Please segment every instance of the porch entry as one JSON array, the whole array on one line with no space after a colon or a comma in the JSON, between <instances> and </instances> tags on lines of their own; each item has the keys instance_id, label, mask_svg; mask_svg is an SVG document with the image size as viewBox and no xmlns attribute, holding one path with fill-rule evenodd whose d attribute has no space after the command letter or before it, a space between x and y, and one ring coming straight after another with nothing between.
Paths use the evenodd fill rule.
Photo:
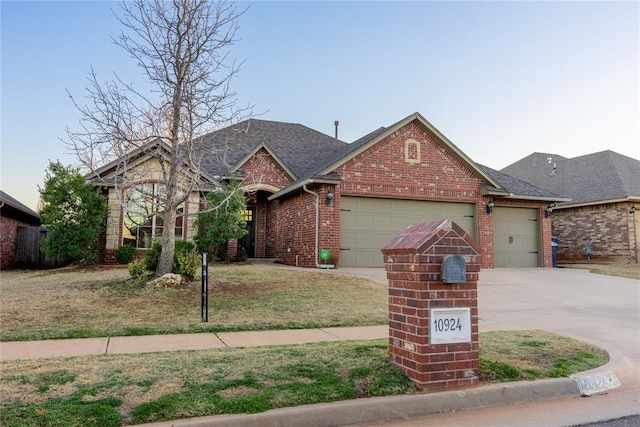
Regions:
<instances>
[{"instance_id":1,"label":"porch entry","mask_svg":"<svg viewBox=\"0 0 640 427\"><path fill-rule=\"evenodd\" d=\"M243 212L246 225L247 234L241 238L238 242L238 248L244 248L248 258L255 258L255 248L256 234L255 219L256 207L247 207L247 209Z\"/></svg>"}]
</instances>

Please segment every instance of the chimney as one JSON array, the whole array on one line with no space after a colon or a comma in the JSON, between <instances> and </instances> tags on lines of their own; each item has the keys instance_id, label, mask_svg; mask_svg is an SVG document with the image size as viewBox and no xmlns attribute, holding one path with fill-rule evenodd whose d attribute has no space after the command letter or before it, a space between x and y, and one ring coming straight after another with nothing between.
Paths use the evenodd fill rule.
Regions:
<instances>
[{"instance_id":1,"label":"chimney","mask_svg":"<svg viewBox=\"0 0 640 427\"><path fill-rule=\"evenodd\" d=\"M338 139L338 132L339 122L337 119L335 122L334 120L335 132L335 138Z\"/></svg>"}]
</instances>

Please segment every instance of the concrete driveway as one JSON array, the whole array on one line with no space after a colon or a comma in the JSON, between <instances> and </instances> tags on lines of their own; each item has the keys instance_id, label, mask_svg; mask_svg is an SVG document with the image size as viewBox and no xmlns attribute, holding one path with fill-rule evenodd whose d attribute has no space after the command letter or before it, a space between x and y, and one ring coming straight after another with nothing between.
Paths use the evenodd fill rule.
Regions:
<instances>
[{"instance_id":1,"label":"concrete driveway","mask_svg":"<svg viewBox=\"0 0 640 427\"><path fill-rule=\"evenodd\" d=\"M640 281L631 279L595 274L583 269L557 268L553 269L531 268L482 269L478 283L480 331L532 329L540 329L592 343L607 349L611 356L611 363L600 370L615 366L631 365L637 375L640 371ZM384 268L342 268L328 272L365 278L383 284L388 284ZM640 380L636 374L633 378L637 386Z\"/></svg>"},{"instance_id":2,"label":"concrete driveway","mask_svg":"<svg viewBox=\"0 0 640 427\"><path fill-rule=\"evenodd\" d=\"M621 278L595 274L579 269L500 268L482 270L478 286L479 302L480 332L499 330L540 329L591 343L606 349L612 358L608 364L579 376L612 373L622 382L620 387L605 394L585 399L567 399L545 403L540 402L512 407L494 408L462 414L449 414L423 419L384 425L418 426L426 422L441 425L539 425L570 425L580 422L609 419L640 413L640 280ZM385 269L345 269L336 270L336 274L345 274L362 277L386 284Z\"/></svg>"},{"instance_id":3,"label":"concrete driveway","mask_svg":"<svg viewBox=\"0 0 640 427\"><path fill-rule=\"evenodd\" d=\"M478 290L479 296L479 314L481 321L481 330L510 329L540 329L592 343L607 349L611 356L611 362L599 370L626 368L618 373L626 378L623 384L638 386L640 381L640 281L589 273L586 269L488 269L481 272ZM627 367L632 375L626 376Z\"/></svg>"}]
</instances>

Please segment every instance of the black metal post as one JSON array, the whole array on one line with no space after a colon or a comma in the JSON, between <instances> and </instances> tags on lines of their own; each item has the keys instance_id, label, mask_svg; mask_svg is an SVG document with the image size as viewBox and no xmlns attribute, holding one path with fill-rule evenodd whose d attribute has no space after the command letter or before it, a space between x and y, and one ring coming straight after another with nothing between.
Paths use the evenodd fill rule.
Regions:
<instances>
[{"instance_id":1,"label":"black metal post","mask_svg":"<svg viewBox=\"0 0 640 427\"><path fill-rule=\"evenodd\" d=\"M202 253L202 285L201 308L201 316L203 322L208 322L208 270L207 253Z\"/></svg>"}]
</instances>

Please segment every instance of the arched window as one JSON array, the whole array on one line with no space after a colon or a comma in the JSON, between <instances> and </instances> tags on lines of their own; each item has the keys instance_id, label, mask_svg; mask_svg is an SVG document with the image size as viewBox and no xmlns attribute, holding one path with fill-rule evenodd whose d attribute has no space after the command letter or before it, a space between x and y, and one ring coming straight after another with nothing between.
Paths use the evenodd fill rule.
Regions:
<instances>
[{"instance_id":1,"label":"arched window","mask_svg":"<svg viewBox=\"0 0 640 427\"><path fill-rule=\"evenodd\" d=\"M130 244L137 248L145 249L151 247L154 242L161 239L164 225L161 215L164 205L165 185L157 183L145 183L131 187L125 191L125 202L123 228L123 244ZM176 215L175 236L176 240L182 240L184 228L184 203L177 210Z\"/></svg>"}]
</instances>

